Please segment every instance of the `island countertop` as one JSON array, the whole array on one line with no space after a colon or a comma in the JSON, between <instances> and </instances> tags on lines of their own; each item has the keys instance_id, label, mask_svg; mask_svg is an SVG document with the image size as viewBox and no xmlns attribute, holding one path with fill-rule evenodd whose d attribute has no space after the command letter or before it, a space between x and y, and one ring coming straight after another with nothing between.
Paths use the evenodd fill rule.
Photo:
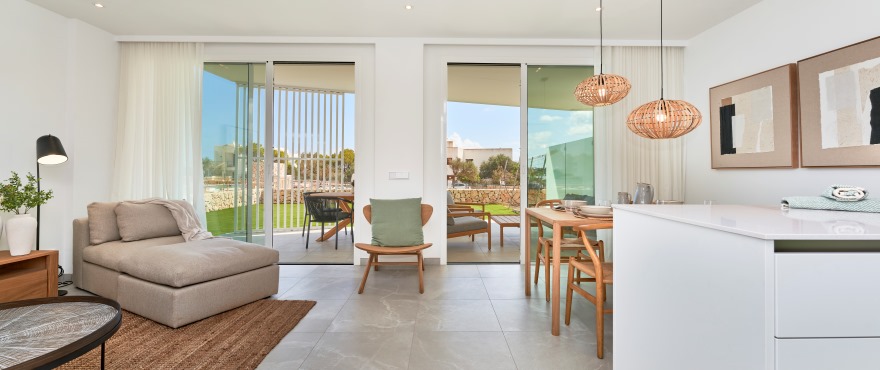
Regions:
<instances>
[{"instance_id":1,"label":"island countertop","mask_svg":"<svg viewBox=\"0 0 880 370\"><path fill-rule=\"evenodd\" d=\"M615 212L631 212L684 223L767 240L880 240L880 213L870 213L797 209L783 210L778 206L716 205L654 205L614 204Z\"/></svg>"}]
</instances>

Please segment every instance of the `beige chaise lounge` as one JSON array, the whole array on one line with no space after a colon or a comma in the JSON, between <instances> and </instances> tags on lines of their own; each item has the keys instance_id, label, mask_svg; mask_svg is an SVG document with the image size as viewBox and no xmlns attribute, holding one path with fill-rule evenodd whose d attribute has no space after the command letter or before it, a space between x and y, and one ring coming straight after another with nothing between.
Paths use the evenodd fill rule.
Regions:
<instances>
[{"instance_id":1,"label":"beige chaise lounge","mask_svg":"<svg viewBox=\"0 0 880 370\"><path fill-rule=\"evenodd\" d=\"M259 245L221 238L185 242L171 213L162 205L111 202L90 204L87 218L76 219L73 223L73 282L77 287L101 296L117 300L124 309L174 328L220 313L277 293L279 268L277 264L279 257L278 251Z\"/></svg>"}]
</instances>

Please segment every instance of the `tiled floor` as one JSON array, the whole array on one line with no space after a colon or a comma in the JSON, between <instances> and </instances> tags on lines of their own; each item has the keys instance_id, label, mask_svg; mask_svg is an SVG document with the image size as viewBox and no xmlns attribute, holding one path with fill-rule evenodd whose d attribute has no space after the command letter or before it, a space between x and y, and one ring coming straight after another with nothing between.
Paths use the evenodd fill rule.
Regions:
<instances>
[{"instance_id":1,"label":"tiled floor","mask_svg":"<svg viewBox=\"0 0 880 370\"><path fill-rule=\"evenodd\" d=\"M449 265L425 267L425 294L419 294L416 272L413 268L383 268L371 273L364 294L356 294L363 269L359 266L282 266L281 289L276 299L309 299L319 302L266 358L258 369L596 369L612 369L611 315L607 316L605 360L595 356L595 308L581 297L575 297L571 326L562 326L560 337L550 335L550 304L544 300L543 280L538 284L530 298L524 297L522 267L517 265Z\"/></svg>"},{"instance_id":2,"label":"tiled floor","mask_svg":"<svg viewBox=\"0 0 880 370\"><path fill-rule=\"evenodd\" d=\"M417 270L404 267L386 267L371 273L364 294L356 294L363 270L362 266L305 265L281 266L279 293L273 299L316 300L317 304L269 354L258 369L521 369L581 370L611 369L613 356L612 315L606 315L605 342L605 359L598 359L595 354L595 308L579 295L574 298L571 326L561 325L561 336L555 337L550 334L550 304L544 300L543 279L535 286L531 297L524 296L522 266L508 264L469 265L425 266L425 294L418 294ZM72 295L89 294L70 287ZM592 284L583 284L586 289L592 291ZM564 299L561 307L564 316Z\"/></svg>"},{"instance_id":3,"label":"tiled floor","mask_svg":"<svg viewBox=\"0 0 880 370\"><path fill-rule=\"evenodd\" d=\"M308 249L305 248L305 238L300 231L279 233L274 236L274 243L280 254L281 263L307 264L352 264L353 243L351 236L344 233L340 234L338 250L335 246L335 237L323 242L319 242L315 240L320 234L320 228L312 228ZM499 246L500 236L498 224L492 223L492 250L488 249L488 239L486 234L479 234L475 236L475 241L471 241L469 237L462 237L447 239L448 246L447 253L448 263L518 263L520 256L520 228L508 227L504 230L504 247Z\"/></svg>"}]
</instances>

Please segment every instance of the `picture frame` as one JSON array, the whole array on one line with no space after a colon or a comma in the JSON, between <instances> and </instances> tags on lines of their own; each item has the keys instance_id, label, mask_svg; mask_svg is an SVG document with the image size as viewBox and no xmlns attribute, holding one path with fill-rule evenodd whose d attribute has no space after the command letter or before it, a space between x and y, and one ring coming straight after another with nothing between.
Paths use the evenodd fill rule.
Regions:
<instances>
[{"instance_id":1,"label":"picture frame","mask_svg":"<svg viewBox=\"0 0 880 370\"><path fill-rule=\"evenodd\" d=\"M855 167L880 166L880 37L878 37L798 61L799 76L801 151L803 167Z\"/></svg>"},{"instance_id":2,"label":"picture frame","mask_svg":"<svg viewBox=\"0 0 880 370\"><path fill-rule=\"evenodd\" d=\"M797 65L788 64L710 88L710 104L711 164L713 169L754 168L797 168L799 164L798 147L798 126Z\"/></svg>"}]
</instances>

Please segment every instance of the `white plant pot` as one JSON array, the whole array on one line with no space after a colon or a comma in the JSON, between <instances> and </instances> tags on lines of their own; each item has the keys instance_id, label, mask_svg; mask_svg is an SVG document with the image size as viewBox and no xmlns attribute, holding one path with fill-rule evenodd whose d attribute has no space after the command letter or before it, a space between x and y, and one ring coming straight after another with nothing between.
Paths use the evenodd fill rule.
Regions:
<instances>
[{"instance_id":1,"label":"white plant pot","mask_svg":"<svg viewBox=\"0 0 880 370\"><path fill-rule=\"evenodd\" d=\"M34 246L36 236L37 222L35 218L29 214L23 214L21 215L15 215L6 222L6 232L11 255L14 256L26 255L30 253Z\"/></svg>"}]
</instances>

